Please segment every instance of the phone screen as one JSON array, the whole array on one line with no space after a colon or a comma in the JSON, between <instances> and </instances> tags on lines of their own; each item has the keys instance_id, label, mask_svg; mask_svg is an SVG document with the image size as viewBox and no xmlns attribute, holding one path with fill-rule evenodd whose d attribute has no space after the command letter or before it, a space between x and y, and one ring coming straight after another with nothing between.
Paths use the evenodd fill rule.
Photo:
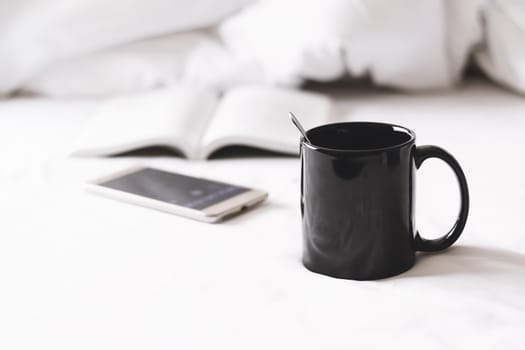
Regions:
<instances>
[{"instance_id":1,"label":"phone screen","mask_svg":"<svg viewBox=\"0 0 525 350\"><path fill-rule=\"evenodd\" d=\"M105 187L126 192L161 201L171 203L188 208L199 209L203 209L237 195L250 190L249 188L242 187L225 183L197 178L150 168L144 168L128 174L98 184Z\"/></svg>"}]
</instances>

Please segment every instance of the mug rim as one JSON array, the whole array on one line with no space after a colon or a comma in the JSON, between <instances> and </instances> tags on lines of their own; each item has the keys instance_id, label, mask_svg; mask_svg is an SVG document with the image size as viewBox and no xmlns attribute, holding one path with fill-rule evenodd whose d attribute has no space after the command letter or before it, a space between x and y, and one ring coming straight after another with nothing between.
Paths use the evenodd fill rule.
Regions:
<instances>
[{"instance_id":1,"label":"mug rim","mask_svg":"<svg viewBox=\"0 0 525 350\"><path fill-rule=\"evenodd\" d=\"M309 142L301 135L301 143L309 148L314 151L324 151L336 153L364 153L379 152L394 149L400 148L414 142L417 134L410 129L401 125L381 122L367 122L357 121L355 122L340 122L325 124L312 128L306 131L307 136L312 131L328 127L333 127L337 125L347 125L349 124L357 126L359 125L364 126L387 126L394 127L402 129L407 132L410 137L407 141L397 144L390 146L377 148L357 149L344 149L332 148L315 145Z\"/></svg>"}]
</instances>

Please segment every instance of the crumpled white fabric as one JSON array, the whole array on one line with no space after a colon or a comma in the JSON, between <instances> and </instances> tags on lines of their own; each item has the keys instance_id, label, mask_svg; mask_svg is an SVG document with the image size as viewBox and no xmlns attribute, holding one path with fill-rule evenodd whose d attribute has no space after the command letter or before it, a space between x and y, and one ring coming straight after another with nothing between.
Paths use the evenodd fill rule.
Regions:
<instances>
[{"instance_id":1,"label":"crumpled white fabric","mask_svg":"<svg viewBox=\"0 0 525 350\"><path fill-rule=\"evenodd\" d=\"M34 76L24 85L24 89L54 97L85 96L95 96L100 97L168 86L183 82L187 85L205 86L222 90L231 85L260 81L263 73L259 65L238 60L213 34L207 31L194 30L132 43L54 64Z\"/></svg>"},{"instance_id":2,"label":"crumpled white fabric","mask_svg":"<svg viewBox=\"0 0 525 350\"><path fill-rule=\"evenodd\" d=\"M381 85L388 85L406 89L421 89L449 87L459 80L471 48L481 37L481 26L476 16L481 4L480 0L471 0L458 2L445 0L371 0L365 1L349 0L267 0L254 5L220 24L219 30L226 43L238 55L255 57L259 58L270 76L276 81L286 81L292 78L305 78L324 81L338 78L347 73L352 76L359 77L369 74L373 81Z\"/></svg>"},{"instance_id":3,"label":"crumpled white fabric","mask_svg":"<svg viewBox=\"0 0 525 350\"><path fill-rule=\"evenodd\" d=\"M297 85L306 79L329 81L346 76L357 77L369 76L375 84L413 91L448 88L457 84L471 58L494 80L518 92L525 93L525 4L519 0L289 0L229 0L221 3L204 0L168 2L164 0L102 3L84 0L77 0L59 6L50 0L25 0L16 6L10 0L0 7L12 6L19 7L1 25L8 30L0 31L0 94L22 89L57 97L94 95L103 96L174 84L196 84L222 88L247 82ZM187 31L209 26L218 23L207 30Z\"/></svg>"},{"instance_id":4,"label":"crumpled white fabric","mask_svg":"<svg viewBox=\"0 0 525 350\"><path fill-rule=\"evenodd\" d=\"M482 48L477 52L476 57L479 64L486 73L494 80L518 92L525 94L525 1L519 0L495 0L487 3L486 9L484 12L486 26L485 29L486 36Z\"/></svg>"},{"instance_id":5,"label":"crumpled white fabric","mask_svg":"<svg viewBox=\"0 0 525 350\"><path fill-rule=\"evenodd\" d=\"M235 11L250 0L147 0L114 0L110 1L98 0L70 0L66 1L44 0L2 0L0 6L0 94L9 92L24 86L29 79L50 66L70 59L89 55L100 50L155 36L209 26Z\"/></svg>"}]
</instances>

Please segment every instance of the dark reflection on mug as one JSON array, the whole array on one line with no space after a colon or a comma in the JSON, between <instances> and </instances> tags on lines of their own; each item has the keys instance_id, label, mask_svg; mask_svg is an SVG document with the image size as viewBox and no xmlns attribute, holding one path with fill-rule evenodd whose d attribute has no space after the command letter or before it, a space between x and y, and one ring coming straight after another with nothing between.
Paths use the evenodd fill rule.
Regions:
<instances>
[{"instance_id":1,"label":"dark reflection on mug","mask_svg":"<svg viewBox=\"0 0 525 350\"><path fill-rule=\"evenodd\" d=\"M333 168L336 175L341 178L347 180L357 177L360 173L363 167L363 163L361 161L345 157L340 158L336 158L332 160Z\"/></svg>"}]
</instances>

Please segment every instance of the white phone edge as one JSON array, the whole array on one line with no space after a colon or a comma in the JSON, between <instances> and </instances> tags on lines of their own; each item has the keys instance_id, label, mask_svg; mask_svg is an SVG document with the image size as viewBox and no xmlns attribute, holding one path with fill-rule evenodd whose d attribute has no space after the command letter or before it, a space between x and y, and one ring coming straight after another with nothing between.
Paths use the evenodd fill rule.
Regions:
<instances>
[{"instance_id":1,"label":"white phone edge","mask_svg":"<svg viewBox=\"0 0 525 350\"><path fill-rule=\"evenodd\" d=\"M126 168L122 170L91 180L86 183L86 188L89 192L118 200L124 202L158 210L208 223L216 223L231 215L235 214L252 207L262 202L268 197L268 193L262 190L252 189L203 209L193 209L126 192L101 186L100 183L108 181L137 171L141 169L148 168L171 172L174 171L157 168L147 167L138 165Z\"/></svg>"}]
</instances>

